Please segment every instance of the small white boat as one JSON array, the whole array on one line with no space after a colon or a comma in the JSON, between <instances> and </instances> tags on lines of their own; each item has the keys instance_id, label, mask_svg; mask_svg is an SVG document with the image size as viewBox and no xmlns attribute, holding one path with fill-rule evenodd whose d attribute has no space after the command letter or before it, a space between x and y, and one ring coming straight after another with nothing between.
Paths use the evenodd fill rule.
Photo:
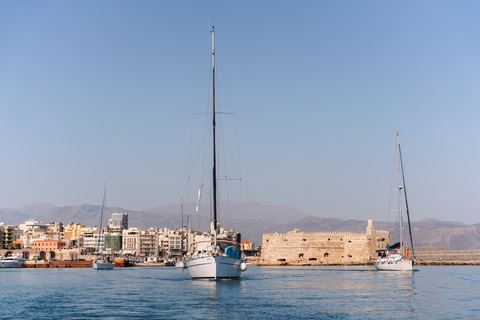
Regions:
<instances>
[{"instance_id":1,"label":"small white boat","mask_svg":"<svg viewBox=\"0 0 480 320\"><path fill-rule=\"evenodd\" d=\"M114 267L115 263L107 260L96 260L94 261L93 262L93 268L96 270L110 270L114 269Z\"/></svg>"},{"instance_id":2,"label":"small white boat","mask_svg":"<svg viewBox=\"0 0 480 320\"><path fill-rule=\"evenodd\" d=\"M7 257L0 261L0 267L3 268L18 268L25 267L26 261L27 260L21 257Z\"/></svg>"},{"instance_id":3,"label":"small white boat","mask_svg":"<svg viewBox=\"0 0 480 320\"><path fill-rule=\"evenodd\" d=\"M397 165L398 187L398 193L399 231L400 241L392 246L393 254L380 258L374 262L374 265L377 270L394 271L413 271L414 261L403 256L403 251L407 257L408 255L408 247L404 251L403 238L402 202L402 198L405 202L405 205L408 222L408 226L410 237L412 257L413 255L413 243L407 197L405 183L405 179L399 139L399 135L397 132ZM387 245L387 251L390 249Z\"/></svg>"},{"instance_id":4,"label":"small white boat","mask_svg":"<svg viewBox=\"0 0 480 320\"><path fill-rule=\"evenodd\" d=\"M178 260L180 261L176 261L175 266L177 268L186 268L187 266L186 262L182 260Z\"/></svg>"}]
</instances>

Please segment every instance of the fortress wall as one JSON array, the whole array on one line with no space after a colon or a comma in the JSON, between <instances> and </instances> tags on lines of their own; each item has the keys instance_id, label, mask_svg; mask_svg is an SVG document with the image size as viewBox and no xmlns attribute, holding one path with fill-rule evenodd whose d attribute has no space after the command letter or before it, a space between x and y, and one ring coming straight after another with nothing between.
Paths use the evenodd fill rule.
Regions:
<instances>
[{"instance_id":1,"label":"fortress wall","mask_svg":"<svg viewBox=\"0 0 480 320\"><path fill-rule=\"evenodd\" d=\"M374 231L372 223L369 219L369 226L366 233L330 232L301 232L297 229L284 234L263 234L262 254L259 264L262 265L329 265L362 264L372 260L376 255L375 250L386 247L384 246L389 243L389 231Z\"/></svg>"}]
</instances>

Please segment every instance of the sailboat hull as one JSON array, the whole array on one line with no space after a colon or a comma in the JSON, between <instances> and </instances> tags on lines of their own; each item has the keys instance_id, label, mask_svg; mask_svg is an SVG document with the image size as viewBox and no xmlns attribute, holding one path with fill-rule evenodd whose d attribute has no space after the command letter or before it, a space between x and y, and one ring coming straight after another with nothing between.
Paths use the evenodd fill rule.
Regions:
<instances>
[{"instance_id":1,"label":"sailboat hull","mask_svg":"<svg viewBox=\"0 0 480 320\"><path fill-rule=\"evenodd\" d=\"M397 260L387 259L389 258L385 259L382 259L374 262L374 265L377 270L394 271L413 271L414 261L412 260L404 260L406 259Z\"/></svg>"},{"instance_id":2,"label":"sailboat hull","mask_svg":"<svg viewBox=\"0 0 480 320\"><path fill-rule=\"evenodd\" d=\"M114 268L115 263L113 262L94 261L93 264L93 269L98 270L110 270L114 269Z\"/></svg>"},{"instance_id":3,"label":"sailboat hull","mask_svg":"<svg viewBox=\"0 0 480 320\"><path fill-rule=\"evenodd\" d=\"M195 258L187 261L187 265L188 271L192 279L236 279L240 278L241 271L241 267L242 260L237 258L230 257L217 255L218 256L207 255L209 256L204 256Z\"/></svg>"}]
</instances>

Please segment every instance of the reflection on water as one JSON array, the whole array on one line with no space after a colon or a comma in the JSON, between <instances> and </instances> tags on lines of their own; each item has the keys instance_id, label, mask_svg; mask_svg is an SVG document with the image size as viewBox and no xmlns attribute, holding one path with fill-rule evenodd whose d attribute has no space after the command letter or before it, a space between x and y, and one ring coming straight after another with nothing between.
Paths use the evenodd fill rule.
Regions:
<instances>
[{"instance_id":1,"label":"reflection on water","mask_svg":"<svg viewBox=\"0 0 480 320\"><path fill-rule=\"evenodd\" d=\"M471 318L479 316L480 296L479 292L480 278L478 267L419 267L417 272L380 272L371 267L250 267L240 280L226 281L192 281L187 272L173 268L125 268L101 273L90 269L26 269L0 270L0 306L2 310L0 317L7 319L22 318L45 319L86 319L94 317L117 319L168 319L244 319L337 318L341 319L358 318L393 318L397 319L452 318Z\"/></svg>"}]
</instances>

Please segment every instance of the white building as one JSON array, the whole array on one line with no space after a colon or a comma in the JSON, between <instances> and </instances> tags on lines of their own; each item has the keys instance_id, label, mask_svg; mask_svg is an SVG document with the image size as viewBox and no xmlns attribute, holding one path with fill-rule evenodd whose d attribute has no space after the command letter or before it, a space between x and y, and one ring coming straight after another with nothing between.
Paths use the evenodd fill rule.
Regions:
<instances>
[{"instance_id":1,"label":"white building","mask_svg":"<svg viewBox=\"0 0 480 320\"><path fill-rule=\"evenodd\" d=\"M128 213L113 213L112 216L108 221L107 225L111 231L121 231L127 229L128 229Z\"/></svg>"},{"instance_id":2,"label":"white building","mask_svg":"<svg viewBox=\"0 0 480 320\"><path fill-rule=\"evenodd\" d=\"M89 250L93 251L91 252L97 251L97 247L99 251L103 250L105 242L105 238L104 234L99 234L98 228L97 227L93 227L93 228L84 229L83 232L83 246L85 249L90 248L94 248Z\"/></svg>"},{"instance_id":3,"label":"white building","mask_svg":"<svg viewBox=\"0 0 480 320\"><path fill-rule=\"evenodd\" d=\"M139 249L139 238L140 230L137 228L130 228L127 230L123 230L122 233L122 250L124 254L134 255L138 255Z\"/></svg>"},{"instance_id":4,"label":"white building","mask_svg":"<svg viewBox=\"0 0 480 320\"><path fill-rule=\"evenodd\" d=\"M39 230L44 230L45 233L50 225L42 222L39 222L34 219L29 219L31 220L26 221L23 223L18 225L18 229L24 232L27 231L32 231L36 229Z\"/></svg>"}]
</instances>

